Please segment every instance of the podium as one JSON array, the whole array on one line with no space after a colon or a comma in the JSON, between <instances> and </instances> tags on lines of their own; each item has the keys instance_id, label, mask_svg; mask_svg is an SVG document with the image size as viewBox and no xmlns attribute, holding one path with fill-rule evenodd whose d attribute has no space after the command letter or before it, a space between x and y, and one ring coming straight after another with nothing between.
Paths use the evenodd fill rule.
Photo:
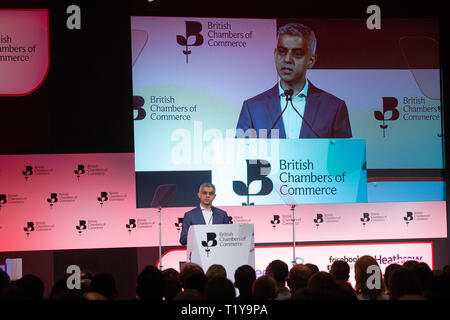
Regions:
<instances>
[{"instance_id":1,"label":"podium","mask_svg":"<svg viewBox=\"0 0 450 320\"><path fill-rule=\"evenodd\" d=\"M186 261L190 263L195 263L201 266L206 273L209 267L214 264L218 264L223 265L227 272L227 278L234 282L234 274L236 269L243 265L249 265L255 268L254 228L253 224L217 224L213 225L194 225L189 228L187 243L187 257Z\"/></svg>"}]
</instances>

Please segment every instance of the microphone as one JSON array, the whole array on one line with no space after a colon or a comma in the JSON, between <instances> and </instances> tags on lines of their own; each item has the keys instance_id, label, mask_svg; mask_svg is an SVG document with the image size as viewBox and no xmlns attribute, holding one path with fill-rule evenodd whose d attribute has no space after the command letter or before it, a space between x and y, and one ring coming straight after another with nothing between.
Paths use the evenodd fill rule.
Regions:
<instances>
[{"instance_id":1,"label":"microphone","mask_svg":"<svg viewBox=\"0 0 450 320\"><path fill-rule=\"evenodd\" d=\"M268 137L269 137L271 133L272 130L278 122L287 108L288 107L288 103L290 100L292 104L292 98L293 90L291 89L286 89L288 90L284 90L284 92L286 96L286 104L284 108L280 114L277 118L276 120L269 131L267 138Z\"/></svg>"},{"instance_id":2,"label":"microphone","mask_svg":"<svg viewBox=\"0 0 450 320\"><path fill-rule=\"evenodd\" d=\"M286 97L286 101L290 101L292 102L293 89L286 89L288 90L284 90L284 93Z\"/></svg>"},{"instance_id":3,"label":"microphone","mask_svg":"<svg viewBox=\"0 0 450 320\"><path fill-rule=\"evenodd\" d=\"M283 91L286 97L286 104L284 108L281 113L276 120L269 131L269 133L268 135L269 137L272 130L278 122L283 114L287 108L289 101L291 104L291 105L299 116L300 116L304 123L306 123L311 130L316 136L317 138L321 138L309 123L304 118L300 113L294 106L292 101L293 89L287 89Z\"/></svg>"}]
</instances>

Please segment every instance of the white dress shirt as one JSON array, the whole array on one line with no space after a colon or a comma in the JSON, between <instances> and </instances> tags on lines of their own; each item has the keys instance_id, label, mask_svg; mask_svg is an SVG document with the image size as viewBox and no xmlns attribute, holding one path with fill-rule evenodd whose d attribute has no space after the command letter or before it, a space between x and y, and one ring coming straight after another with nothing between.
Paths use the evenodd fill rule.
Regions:
<instances>
[{"instance_id":1,"label":"white dress shirt","mask_svg":"<svg viewBox=\"0 0 450 320\"><path fill-rule=\"evenodd\" d=\"M302 118L300 117L289 102L286 110L283 114L282 117L286 134L286 138L291 139L298 139L300 136L301 127L303 122ZM306 102L306 98L308 89L308 80L306 79L305 85L301 91L294 97L292 97L292 103L301 115L304 116ZM282 89L280 82L278 82L280 99L281 111L285 108L286 104L286 96L284 93L284 89Z\"/></svg>"},{"instance_id":2,"label":"white dress shirt","mask_svg":"<svg viewBox=\"0 0 450 320\"><path fill-rule=\"evenodd\" d=\"M212 224L212 215L213 213L211 209L209 209L203 208L201 204L200 203L200 208L202 211L203 216L206 224Z\"/></svg>"}]
</instances>

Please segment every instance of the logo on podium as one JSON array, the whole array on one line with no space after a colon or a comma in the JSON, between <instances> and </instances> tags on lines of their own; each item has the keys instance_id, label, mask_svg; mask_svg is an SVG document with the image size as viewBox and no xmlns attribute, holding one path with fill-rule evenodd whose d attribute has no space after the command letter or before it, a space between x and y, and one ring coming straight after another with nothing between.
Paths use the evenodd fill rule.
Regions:
<instances>
[{"instance_id":1,"label":"logo on podium","mask_svg":"<svg viewBox=\"0 0 450 320\"><path fill-rule=\"evenodd\" d=\"M216 237L217 237L216 233L207 233L206 236L206 241L202 241L201 243L204 248L205 246L205 250L207 254L207 257L209 257L210 248L217 246L217 242Z\"/></svg>"}]
</instances>

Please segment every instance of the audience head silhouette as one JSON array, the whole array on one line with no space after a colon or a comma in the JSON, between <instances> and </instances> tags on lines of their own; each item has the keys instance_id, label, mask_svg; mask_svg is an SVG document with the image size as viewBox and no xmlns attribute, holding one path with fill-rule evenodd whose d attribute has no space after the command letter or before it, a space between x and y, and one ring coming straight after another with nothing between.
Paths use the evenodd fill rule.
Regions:
<instances>
[{"instance_id":1,"label":"audience head silhouette","mask_svg":"<svg viewBox=\"0 0 450 320\"><path fill-rule=\"evenodd\" d=\"M136 293L139 298L143 300L162 300L165 293L165 279L162 273L159 269L151 265L144 268L137 278L137 282Z\"/></svg>"},{"instance_id":2,"label":"audience head silhouette","mask_svg":"<svg viewBox=\"0 0 450 320\"><path fill-rule=\"evenodd\" d=\"M267 266L266 275L256 278L255 269L249 265L242 265L234 271L234 285L227 277L227 271L224 266L216 264L209 267L206 273L198 264L186 263L180 273L171 267L162 271L151 265L145 267L137 276L135 285L136 297L128 297L143 300L208 300L213 301L258 300L263 301L284 299L297 300L421 300L435 300L450 299L450 265L432 271L425 262L411 261L402 265L394 264L386 266L384 282L377 261L371 256L366 255L358 258L354 265L355 275L355 289L348 281L349 264L342 261L334 261L329 272L319 271L316 265L297 264L288 271L286 262L276 259ZM82 277L89 280L79 289L68 289L69 275L55 282L48 297L44 297L44 282L38 277L29 273L12 282L6 272L0 270L0 300L40 300L44 299L57 300L107 300L118 299L119 295L114 276L106 272L95 274L85 271ZM236 297L236 287L240 296ZM317 271L313 271L315 266Z\"/></svg>"},{"instance_id":3,"label":"audience head silhouette","mask_svg":"<svg viewBox=\"0 0 450 320\"><path fill-rule=\"evenodd\" d=\"M348 281L350 276L350 267L348 263L346 261L342 260L337 260L335 261L334 261L330 268L330 273L334 276L337 281L339 280Z\"/></svg>"},{"instance_id":4,"label":"audience head silhouette","mask_svg":"<svg viewBox=\"0 0 450 320\"><path fill-rule=\"evenodd\" d=\"M277 294L277 284L275 280L270 276L266 275L260 277L255 280L252 287L252 291L253 299L256 300L273 300L276 298Z\"/></svg>"},{"instance_id":5,"label":"audience head silhouette","mask_svg":"<svg viewBox=\"0 0 450 320\"><path fill-rule=\"evenodd\" d=\"M295 292L297 290L302 289L307 287L308 279L312 276L312 272L310 268L303 264L298 264L291 268L288 274L287 281L288 287L290 288L291 292Z\"/></svg>"},{"instance_id":6,"label":"audience head silhouette","mask_svg":"<svg viewBox=\"0 0 450 320\"><path fill-rule=\"evenodd\" d=\"M237 268L234 275L235 283L235 287L238 288L239 292L238 300L252 300L252 287L253 283L256 279L256 274L254 268L248 265L244 265Z\"/></svg>"},{"instance_id":7,"label":"audience head silhouette","mask_svg":"<svg viewBox=\"0 0 450 320\"><path fill-rule=\"evenodd\" d=\"M382 278L381 270L375 258L368 255L364 255L357 259L354 266L355 274L355 291L357 295L358 299L365 300L384 300L386 299L384 282Z\"/></svg>"}]
</instances>

